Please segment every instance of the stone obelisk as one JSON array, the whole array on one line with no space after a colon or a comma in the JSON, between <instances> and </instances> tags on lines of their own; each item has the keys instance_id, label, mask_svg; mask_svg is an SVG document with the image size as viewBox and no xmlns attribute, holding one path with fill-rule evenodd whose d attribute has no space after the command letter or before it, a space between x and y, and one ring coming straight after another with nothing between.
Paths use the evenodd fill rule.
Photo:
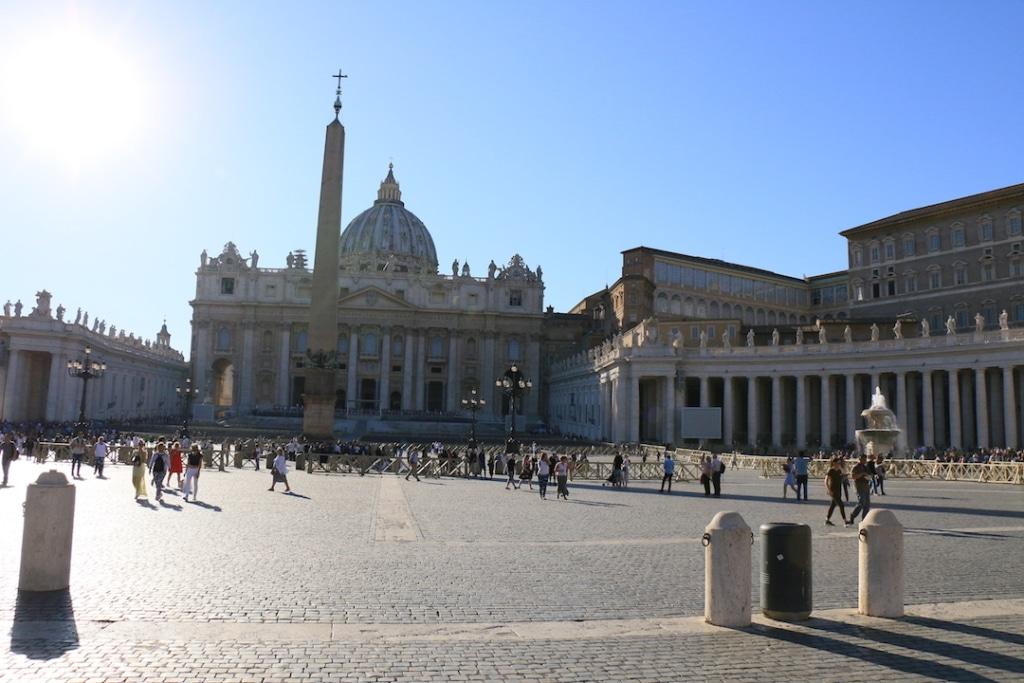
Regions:
<instances>
[{"instance_id":1,"label":"stone obelisk","mask_svg":"<svg viewBox=\"0 0 1024 683\"><path fill-rule=\"evenodd\" d=\"M336 382L337 318L338 278L345 130L339 119L341 107L341 78L345 77L339 70L337 95L334 106L336 117L327 127L320 196L310 312L309 357L307 362L304 398L303 433L308 437L333 438Z\"/></svg>"}]
</instances>

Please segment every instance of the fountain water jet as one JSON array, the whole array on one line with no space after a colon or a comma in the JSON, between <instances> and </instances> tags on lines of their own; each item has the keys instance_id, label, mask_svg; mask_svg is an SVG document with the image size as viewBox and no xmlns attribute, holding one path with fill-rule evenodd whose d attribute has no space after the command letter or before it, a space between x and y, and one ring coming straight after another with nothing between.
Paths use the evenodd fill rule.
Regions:
<instances>
[{"instance_id":1,"label":"fountain water jet","mask_svg":"<svg viewBox=\"0 0 1024 683\"><path fill-rule=\"evenodd\" d=\"M888 407L879 386L875 388L870 407L862 411L861 416L865 419L866 429L856 430L856 436L858 452L878 456L891 456L897 449L899 437L901 433L894 414Z\"/></svg>"}]
</instances>

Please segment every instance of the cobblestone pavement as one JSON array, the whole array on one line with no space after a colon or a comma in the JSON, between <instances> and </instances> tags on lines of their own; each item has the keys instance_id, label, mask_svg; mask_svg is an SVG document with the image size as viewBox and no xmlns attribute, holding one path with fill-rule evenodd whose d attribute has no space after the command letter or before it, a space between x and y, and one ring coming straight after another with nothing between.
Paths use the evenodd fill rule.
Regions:
<instances>
[{"instance_id":1,"label":"cobblestone pavement","mask_svg":"<svg viewBox=\"0 0 1024 683\"><path fill-rule=\"evenodd\" d=\"M807 522L814 531L815 609L850 608L856 604L857 539L854 529L822 527L825 510L820 482L810 503L781 501L781 482L760 480L751 472L727 472L724 499L706 499L695 484L678 485L672 496L660 495L650 482L615 491L591 482L573 485L570 502L544 501L528 491L505 491L503 482L464 480L382 481L380 476L290 474L295 495L267 492L269 474L252 470L202 473L199 503L184 503L171 492L160 505L133 503L129 468L109 467L108 479L79 481L71 592L46 599L16 599L24 485L45 468L20 461L14 464L11 488L0 490L0 519L6 520L0 550L0 618L17 637L0 651L0 680L75 679L257 680L283 678L337 680L507 679L568 680L775 679L795 677L812 666L818 680L912 677L922 673L949 680L1021 680L1024 615L987 615L944 630L932 624L882 622L888 626L852 631L849 620L822 620L805 629L763 624L741 632L721 630L675 635L587 637L551 645L547 639L445 641L444 647L403 639L392 642L311 638L265 646L232 639L230 633L208 632L201 642L173 644L146 636L161 624L324 625L330 634L347 625L481 625L525 622L525 629L555 622L679 618L703 613L703 528L717 510L737 510L753 528L767 521ZM1024 558L1024 494L1019 487L947 482L890 480L876 507L890 508L907 528L907 604L1024 598L1024 582L1013 568ZM126 637L91 642L94 625L127 626ZM967 655L978 648L1006 655L995 668ZM59 635L70 623L85 635L78 642ZM759 541L754 550L753 586L757 605ZM949 643L948 650L932 653L927 643Z\"/></svg>"}]
</instances>

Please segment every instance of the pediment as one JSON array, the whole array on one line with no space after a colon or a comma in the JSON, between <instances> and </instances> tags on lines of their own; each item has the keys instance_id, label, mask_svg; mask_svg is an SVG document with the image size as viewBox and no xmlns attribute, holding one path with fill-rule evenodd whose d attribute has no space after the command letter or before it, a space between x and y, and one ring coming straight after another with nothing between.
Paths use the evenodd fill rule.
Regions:
<instances>
[{"instance_id":1,"label":"pediment","mask_svg":"<svg viewBox=\"0 0 1024 683\"><path fill-rule=\"evenodd\" d=\"M403 299L374 286L370 286L347 294L339 299L339 305L343 307L373 310L416 310L416 307Z\"/></svg>"}]
</instances>

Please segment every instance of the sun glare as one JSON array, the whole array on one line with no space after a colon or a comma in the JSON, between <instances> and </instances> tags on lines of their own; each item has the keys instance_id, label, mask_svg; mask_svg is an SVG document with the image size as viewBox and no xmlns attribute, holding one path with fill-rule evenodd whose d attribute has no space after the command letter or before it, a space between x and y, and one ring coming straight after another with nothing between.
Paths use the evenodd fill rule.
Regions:
<instances>
[{"instance_id":1,"label":"sun glare","mask_svg":"<svg viewBox=\"0 0 1024 683\"><path fill-rule=\"evenodd\" d=\"M76 26L32 37L6 54L9 58L1 73L0 107L11 127L27 146L76 167L90 161L119 154L136 142L143 128L143 85L136 63L119 47L103 36Z\"/></svg>"}]
</instances>

